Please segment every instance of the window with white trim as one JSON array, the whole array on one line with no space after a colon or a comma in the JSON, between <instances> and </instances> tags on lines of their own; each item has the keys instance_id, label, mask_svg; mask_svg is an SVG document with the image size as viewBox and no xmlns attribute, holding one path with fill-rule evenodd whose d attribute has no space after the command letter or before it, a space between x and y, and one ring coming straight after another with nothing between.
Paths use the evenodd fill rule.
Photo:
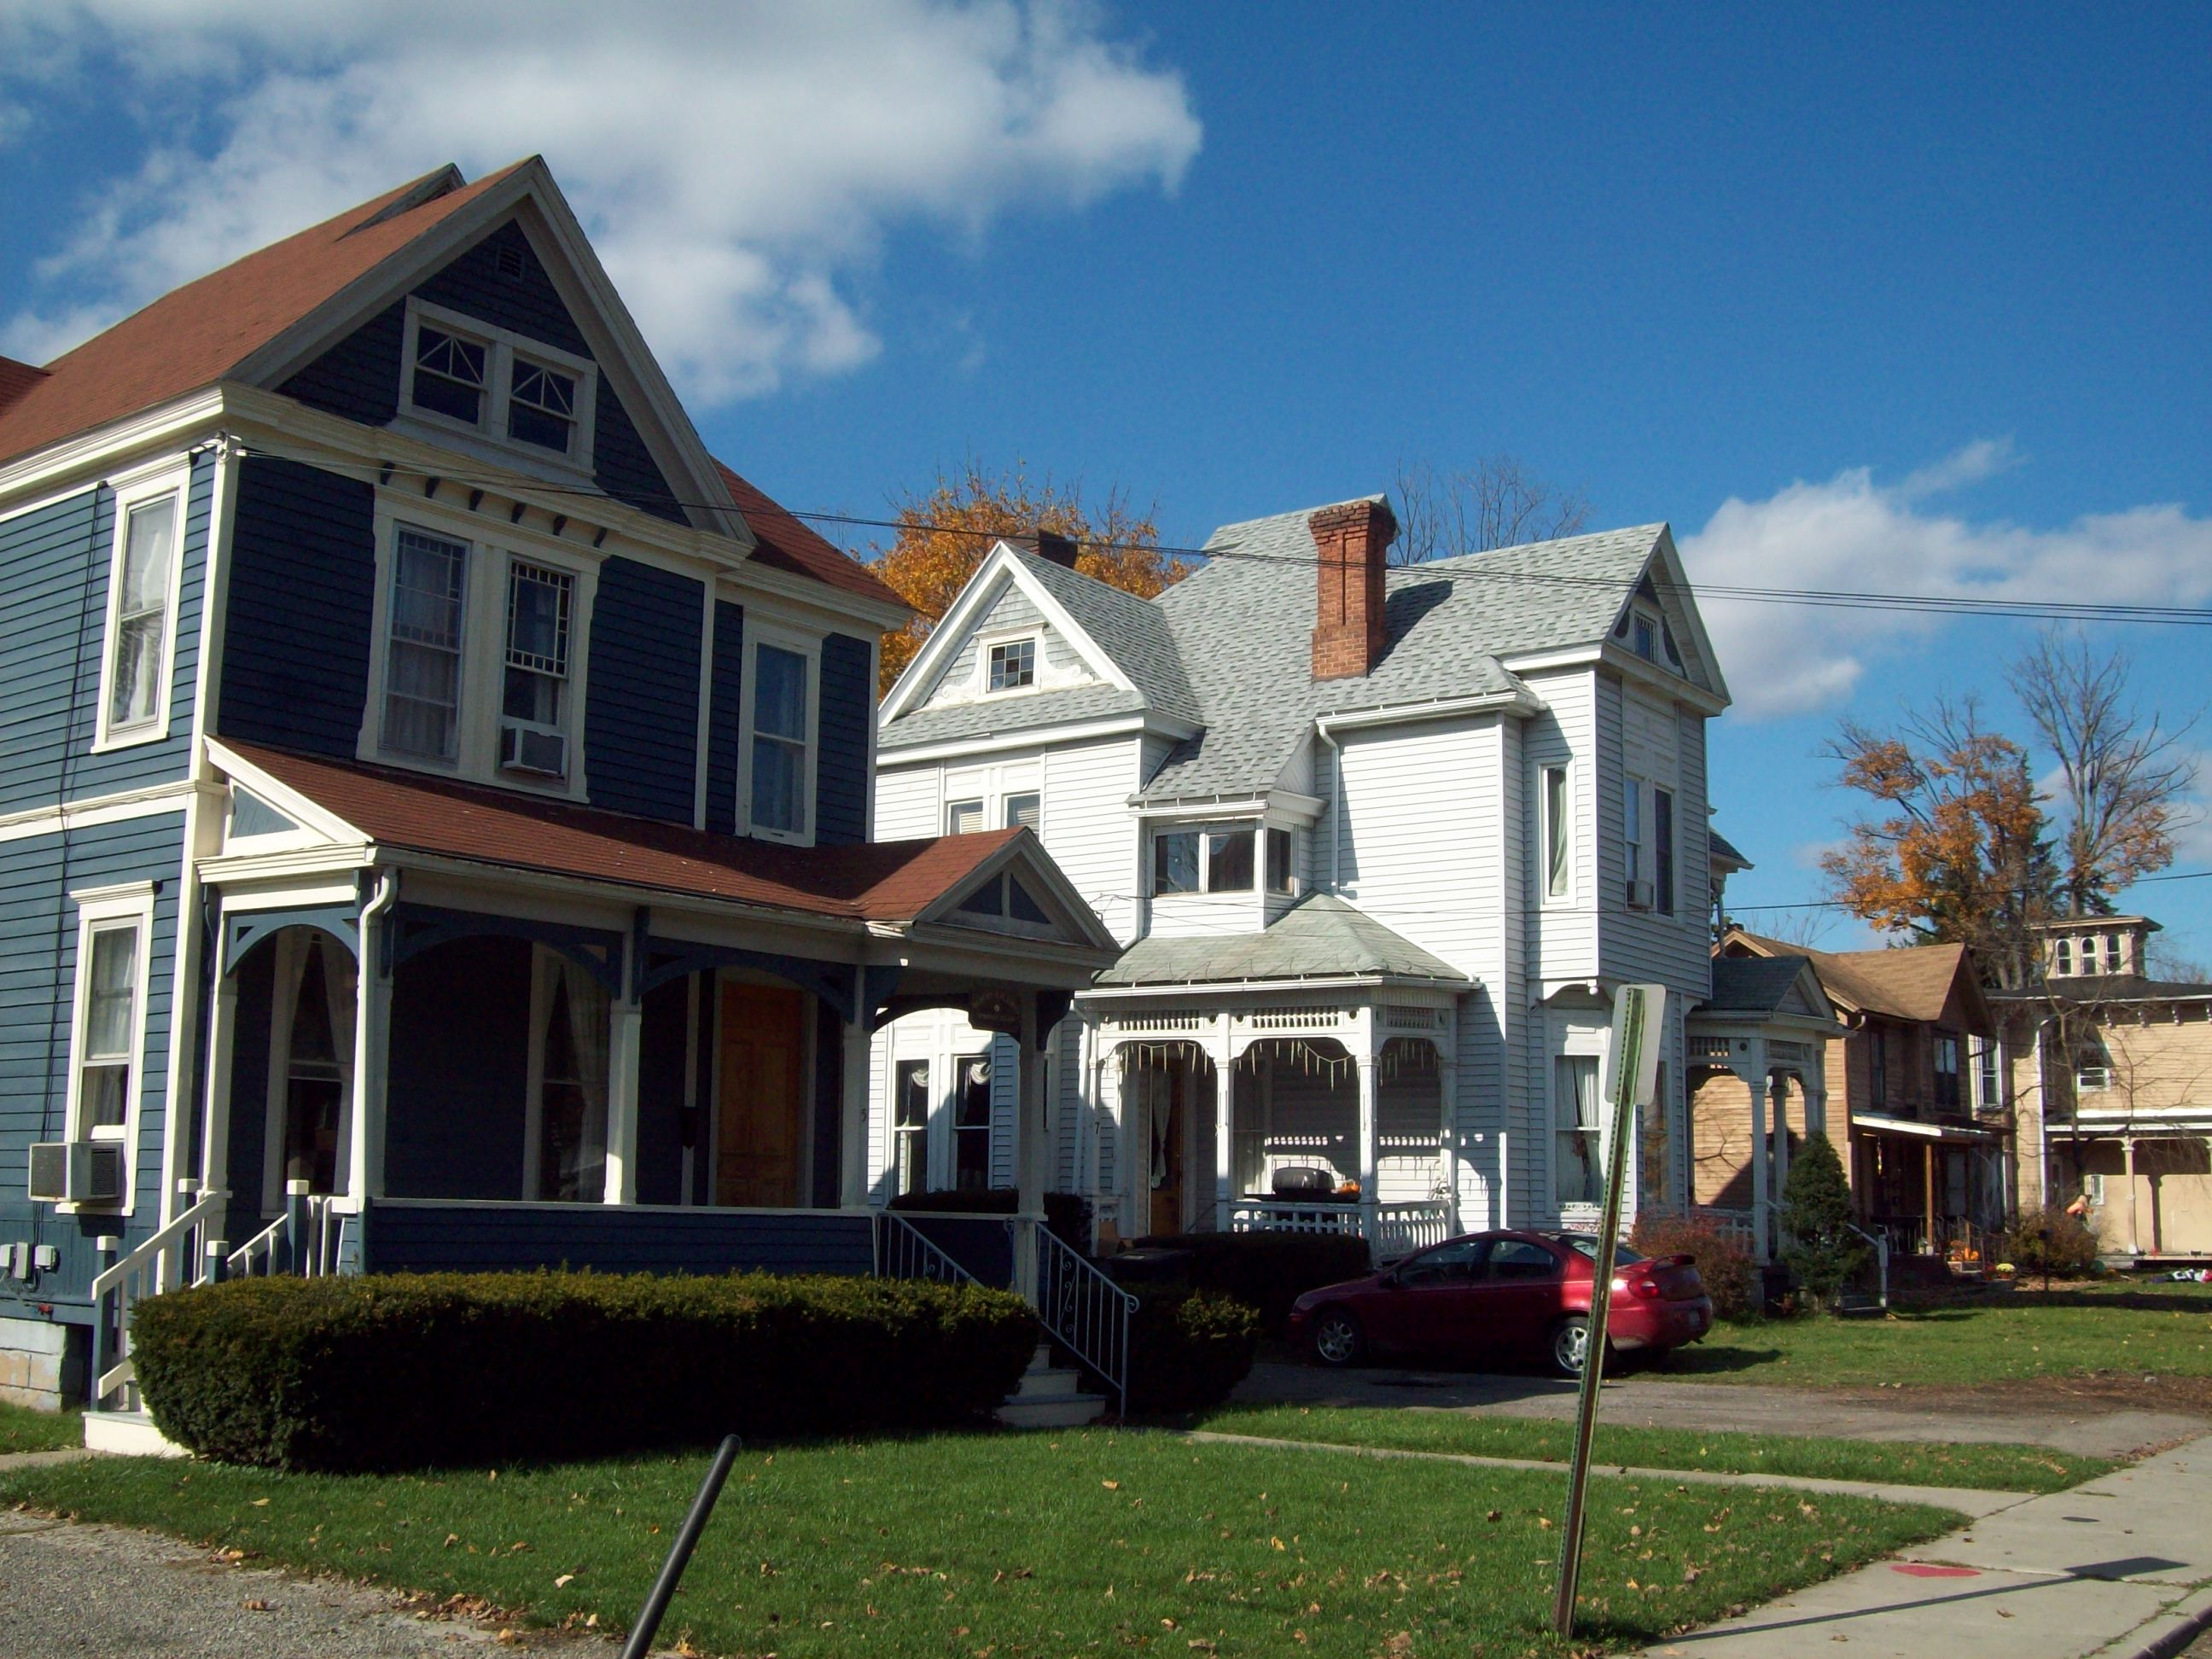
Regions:
<instances>
[{"instance_id":1,"label":"window with white trim","mask_svg":"<svg viewBox=\"0 0 2212 1659\"><path fill-rule=\"evenodd\" d=\"M1572 875L1571 811L1568 769L1563 765L1541 768L1540 799L1543 854L1543 896L1548 900L1563 900L1571 897Z\"/></svg>"},{"instance_id":2,"label":"window with white trim","mask_svg":"<svg viewBox=\"0 0 2212 1659\"><path fill-rule=\"evenodd\" d=\"M389 751L449 761L458 756L463 674L468 544L410 526L401 526L394 540L389 601L381 745Z\"/></svg>"},{"instance_id":3,"label":"window with white trim","mask_svg":"<svg viewBox=\"0 0 2212 1659\"><path fill-rule=\"evenodd\" d=\"M892 1121L892 1179L894 1196L925 1191L927 1179L927 1141L931 1101L930 1066L927 1060L902 1060L896 1063Z\"/></svg>"},{"instance_id":4,"label":"window with white trim","mask_svg":"<svg viewBox=\"0 0 2212 1659\"><path fill-rule=\"evenodd\" d=\"M1599 1094L1600 1058L1593 1054L1561 1054L1554 1057L1553 1108L1555 1127L1554 1176L1556 1202L1561 1206L1601 1204L1605 1200L1604 1173L1605 1166L1604 1129Z\"/></svg>"},{"instance_id":5,"label":"window with white trim","mask_svg":"<svg viewBox=\"0 0 2212 1659\"><path fill-rule=\"evenodd\" d=\"M1041 793L1035 792L1008 794L1005 799L1005 828L1026 828L1035 832L1041 830Z\"/></svg>"},{"instance_id":6,"label":"window with white trim","mask_svg":"<svg viewBox=\"0 0 2212 1659\"><path fill-rule=\"evenodd\" d=\"M1653 881L1655 909L1662 915L1672 915L1675 909L1675 871L1674 811L1674 799L1672 791L1655 786L1652 791Z\"/></svg>"},{"instance_id":7,"label":"window with white trim","mask_svg":"<svg viewBox=\"0 0 2212 1659\"><path fill-rule=\"evenodd\" d=\"M268 1153L262 1208L272 1214L281 1206L287 1181L306 1180L312 1193L325 1194L338 1191L352 1072L356 973L352 957L326 933L304 927L286 929L275 942L267 1126Z\"/></svg>"},{"instance_id":8,"label":"window with white trim","mask_svg":"<svg viewBox=\"0 0 2212 1659\"><path fill-rule=\"evenodd\" d=\"M150 491L118 492L106 611L106 644L95 747L107 747L154 740L167 735L184 490L181 482L166 481Z\"/></svg>"},{"instance_id":9,"label":"window with white trim","mask_svg":"<svg viewBox=\"0 0 2212 1659\"><path fill-rule=\"evenodd\" d=\"M958 835L981 832L984 824L984 802L978 798L947 803L945 833Z\"/></svg>"},{"instance_id":10,"label":"window with white trim","mask_svg":"<svg viewBox=\"0 0 2212 1659\"><path fill-rule=\"evenodd\" d=\"M503 769L564 777L568 770L567 697L574 577L569 573L517 558L509 564L500 763Z\"/></svg>"},{"instance_id":11,"label":"window with white trim","mask_svg":"<svg viewBox=\"0 0 2212 1659\"><path fill-rule=\"evenodd\" d=\"M579 471L591 468L598 371L590 360L416 299L408 300L403 349L407 367L404 416L443 431L474 434L496 453L554 458Z\"/></svg>"},{"instance_id":12,"label":"window with white trim","mask_svg":"<svg viewBox=\"0 0 2212 1659\"><path fill-rule=\"evenodd\" d=\"M1268 892L1288 896L1295 891L1294 831L1289 828L1271 827L1267 830L1267 884Z\"/></svg>"},{"instance_id":13,"label":"window with white trim","mask_svg":"<svg viewBox=\"0 0 2212 1659\"><path fill-rule=\"evenodd\" d=\"M542 945L533 947L532 1118L526 1148L532 1199L598 1203L605 1194L611 1017L609 993L604 984L580 963Z\"/></svg>"},{"instance_id":14,"label":"window with white trim","mask_svg":"<svg viewBox=\"0 0 2212 1659\"><path fill-rule=\"evenodd\" d=\"M753 664L747 695L750 703L748 823L754 833L785 839L804 840L810 832L813 736L812 658L800 651L763 641L752 645Z\"/></svg>"},{"instance_id":15,"label":"window with white trim","mask_svg":"<svg viewBox=\"0 0 2212 1659\"><path fill-rule=\"evenodd\" d=\"M1254 889L1256 827L1249 826L1200 830L1155 830L1152 836L1152 877L1154 896L1183 893L1249 892Z\"/></svg>"},{"instance_id":16,"label":"window with white trim","mask_svg":"<svg viewBox=\"0 0 2212 1659\"><path fill-rule=\"evenodd\" d=\"M147 998L149 988L154 899L152 884L72 893L78 915L68 1098L68 1138L129 1143L141 1092Z\"/></svg>"},{"instance_id":17,"label":"window with white trim","mask_svg":"<svg viewBox=\"0 0 2212 1659\"><path fill-rule=\"evenodd\" d=\"M1035 684L1036 641L1033 636L993 644L988 651L987 690L996 692L1031 688Z\"/></svg>"},{"instance_id":18,"label":"window with white trim","mask_svg":"<svg viewBox=\"0 0 2212 1659\"><path fill-rule=\"evenodd\" d=\"M993 1061L988 1054L971 1054L956 1059L956 1092L953 1105L953 1188L962 1192L982 1192L990 1187L990 1166Z\"/></svg>"},{"instance_id":19,"label":"window with white trim","mask_svg":"<svg viewBox=\"0 0 2212 1659\"><path fill-rule=\"evenodd\" d=\"M1622 818L1626 884L1625 898L1629 906L1640 908L1645 902L1644 868L1645 835L1644 825L1644 791L1645 787L1642 781L1631 776L1624 781Z\"/></svg>"}]
</instances>

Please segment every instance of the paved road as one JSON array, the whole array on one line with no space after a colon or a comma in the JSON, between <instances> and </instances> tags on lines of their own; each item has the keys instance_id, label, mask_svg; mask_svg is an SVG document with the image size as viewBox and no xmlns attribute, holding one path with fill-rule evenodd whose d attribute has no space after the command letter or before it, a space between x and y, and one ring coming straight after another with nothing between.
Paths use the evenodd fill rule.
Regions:
<instances>
[{"instance_id":1,"label":"paved road","mask_svg":"<svg viewBox=\"0 0 2212 1659\"><path fill-rule=\"evenodd\" d=\"M295 1577L275 1571L226 1563L205 1550L127 1529L55 1522L25 1514L0 1515L0 1659L465 1659L469 1655L559 1653L569 1659L605 1659L612 1645L599 1640L520 1632L502 1642L496 1628L471 1622L416 1619L385 1593L329 1580Z\"/></svg>"},{"instance_id":2,"label":"paved road","mask_svg":"<svg viewBox=\"0 0 2212 1659\"><path fill-rule=\"evenodd\" d=\"M1680 1382L1642 1376L1604 1385L1602 1411L1605 1422L1712 1432L1720 1431L1815 1435L1870 1441L2036 1443L2085 1456L2124 1456L2205 1434L2212 1424L2191 1414L2084 1402L2077 1407L2024 1403L1992 1412L1985 1403L1948 1407L1930 1401L1928 1391L1908 1390L1890 1398L1875 1389L1808 1389L1753 1384ZM1571 1419L1576 1409L1576 1384L1541 1376L1373 1368L1337 1372L1310 1364L1269 1361L1258 1364L1232 1397L1236 1402L1415 1407L1520 1418Z\"/></svg>"}]
</instances>

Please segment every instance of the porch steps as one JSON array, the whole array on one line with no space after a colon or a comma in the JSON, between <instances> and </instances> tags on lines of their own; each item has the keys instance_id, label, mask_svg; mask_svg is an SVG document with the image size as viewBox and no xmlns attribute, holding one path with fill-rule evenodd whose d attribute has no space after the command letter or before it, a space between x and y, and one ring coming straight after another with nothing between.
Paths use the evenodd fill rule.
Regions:
<instances>
[{"instance_id":1,"label":"porch steps","mask_svg":"<svg viewBox=\"0 0 2212 1659\"><path fill-rule=\"evenodd\" d=\"M186 1449L165 1437L145 1411L88 1410L83 1415L84 1444L91 1451L122 1455L181 1458L190 1455Z\"/></svg>"},{"instance_id":2,"label":"porch steps","mask_svg":"<svg viewBox=\"0 0 2212 1659\"><path fill-rule=\"evenodd\" d=\"M1038 1346L1017 1390L996 1411L997 1420L1009 1427L1029 1429L1081 1427L1098 1419L1108 1405L1103 1396L1081 1391L1079 1373L1073 1368L1054 1367L1048 1346Z\"/></svg>"}]
</instances>

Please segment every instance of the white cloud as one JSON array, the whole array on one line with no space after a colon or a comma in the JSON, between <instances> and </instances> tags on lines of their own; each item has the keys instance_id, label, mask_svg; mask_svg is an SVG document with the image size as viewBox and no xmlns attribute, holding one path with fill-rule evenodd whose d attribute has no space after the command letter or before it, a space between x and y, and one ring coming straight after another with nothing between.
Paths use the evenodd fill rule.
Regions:
<instances>
[{"instance_id":1,"label":"white cloud","mask_svg":"<svg viewBox=\"0 0 2212 1659\"><path fill-rule=\"evenodd\" d=\"M2008 442L1978 442L1898 483L1877 484L1868 468L1847 470L1824 483L1794 483L1762 501L1731 498L1681 544L1690 576L1701 589L1733 586L2049 602L2081 600L2199 605L2212 602L2212 521L2168 503L2085 516L2063 527L2040 531L2003 523L1978 523L1929 510L1926 498L2014 464ZM1846 702L1869 669L1884 659L1925 652L1949 620L1930 612L1784 605L1700 592L1699 604L1741 714L1758 718L1822 712Z\"/></svg>"},{"instance_id":2,"label":"white cloud","mask_svg":"<svg viewBox=\"0 0 2212 1659\"><path fill-rule=\"evenodd\" d=\"M866 361L880 346L866 318L865 280L887 232L904 224L933 224L971 240L1017 205L1072 210L1133 185L1174 190L1199 149L1201 131L1180 74L1150 64L1082 0L712 0L613 7L574 0L391 0L373 8L225 0L184 9L167 0L85 0L40 14L40 52L0 58L0 96L19 99L121 65L116 98L156 136L137 174L112 184L40 270L40 299L0 328L0 349L40 362L115 317L210 268L451 159L473 177L531 152L544 152L663 362L690 395L709 404L770 390L787 375L833 374Z\"/></svg>"}]
</instances>

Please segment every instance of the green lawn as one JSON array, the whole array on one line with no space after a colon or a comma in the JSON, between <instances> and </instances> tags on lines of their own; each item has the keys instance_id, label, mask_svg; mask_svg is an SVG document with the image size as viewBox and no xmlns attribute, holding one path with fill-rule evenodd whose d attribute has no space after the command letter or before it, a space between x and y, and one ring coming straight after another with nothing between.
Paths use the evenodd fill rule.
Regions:
<instances>
[{"instance_id":1,"label":"green lawn","mask_svg":"<svg viewBox=\"0 0 2212 1659\"><path fill-rule=\"evenodd\" d=\"M64 1413L46 1412L0 1401L0 1454L82 1447L83 1440L82 1413L73 1411Z\"/></svg>"},{"instance_id":2,"label":"green lawn","mask_svg":"<svg viewBox=\"0 0 2212 1659\"><path fill-rule=\"evenodd\" d=\"M1762 1473L1911 1485L2047 1492L2081 1484L2117 1467L2111 1461L2078 1457L2032 1445L1873 1443L1820 1437L1653 1429L1600 1423L1595 1442L1595 1459L1601 1466ZM1437 1410L1280 1406L1225 1408L1206 1415L1194 1425L1210 1431L1327 1443L1559 1462L1571 1455L1574 1427L1570 1422L1472 1416Z\"/></svg>"},{"instance_id":3,"label":"green lawn","mask_svg":"<svg viewBox=\"0 0 2212 1659\"><path fill-rule=\"evenodd\" d=\"M865 1653L915 1659L1136 1647L1171 1653L1553 1655L1569 1651L1547 1634L1563 1481L1548 1474L1321 1458L1308 1453L1192 1444L1167 1431L1098 1431L1059 1436L974 1435L775 1448L741 1459L660 1637L712 1653L806 1659ZM150 1527L288 1565L326 1569L438 1594L483 1597L541 1623L583 1620L619 1630L639 1604L705 1465L697 1456L400 1477L315 1478L146 1460L110 1459L0 1474L0 1499ZM1583 1585L1586 1642L1632 1649L1949 1529L1960 1517L1940 1509L1607 1479L1595 1483Z\"/></svg>"},{"instance_id":4,"label":"green lawn","mask_svg":"<svg viewBox=\"0 0 2212 1659\"><path fill-rule=\"evenodd\" d=\"M2110 1370L2125 1373L2212 1376L2212 1287L2177 1285L2043 1294L2027 1288L1977 1301L1897 1314L1888 1319L1812 1317L1719 1325L1700 1343L1675 1351L1661 1376L1669 1379L1805 1385L1964 1384Z\"/></svg>"}]
</instances>

